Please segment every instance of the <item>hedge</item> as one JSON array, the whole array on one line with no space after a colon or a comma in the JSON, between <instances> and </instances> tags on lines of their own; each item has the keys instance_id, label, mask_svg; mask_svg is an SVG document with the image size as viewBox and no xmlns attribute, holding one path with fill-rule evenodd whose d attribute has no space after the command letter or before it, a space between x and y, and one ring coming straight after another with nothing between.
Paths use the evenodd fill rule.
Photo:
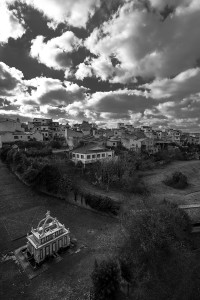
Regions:
<instances>
[{"instance_id":1,"label":"hedge","mask_svg":"<svg viewBox=\"0 0 200 300\"><path fill-rule=\"evenodd\" d=\"M88 194L84 194L81 196L84 196L86 205L88 205L92 208L97 210L109 213L113 213L111 214L116 215L119 213L120 205L118 202L116 202L110 198L97 195Z\"/></svg>"}]
</instances>

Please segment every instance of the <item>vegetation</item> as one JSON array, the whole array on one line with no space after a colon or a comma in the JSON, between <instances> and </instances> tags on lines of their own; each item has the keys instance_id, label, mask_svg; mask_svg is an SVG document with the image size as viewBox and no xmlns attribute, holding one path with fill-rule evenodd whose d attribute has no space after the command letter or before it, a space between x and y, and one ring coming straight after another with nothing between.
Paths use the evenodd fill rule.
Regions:
<instances>
[{"instance_id":1,"label":"vegetation","mask_svg":"<svg viewBox=\"0 0 200 300\"><path fill-rule=\"evenodd\" d=\"M182 173L183 172L177 172L177 171L173 173L172 174L171 176L166 178L164 181L165 184L174 188L181 189L187 188L188 184L187 176Z\"/></svg>"},{"instance_id":2,"label":"vegetation","mask_svg":"<svg viewBox=\"0 0 200 300\"><path fill-rule=\"evenodd\" d=\"M108 197L98 196L100 195L83 194L84 199L85 197L85 201L86 205L88 205L92 208L97 210L109 213L112 213L113 215L117 215L119 211L120 207L120 206L119 202L117 202Z\"/></svg>"},{"instance_id":3,"label":"vegetation","mask_svg":"<svg viewBox=\"0 0 200 300\"><path fill-rule=\"evenodd\" d=\"M94 269L91 275L92 280L94 288L93 291L93 296L94 300L115 300L117 295L118 294L120 289L121 274L119 263L116 261L111 259L107 261L102 261L99 265L96 260L95 262Z\"/></svg>"},{"instance_id":4,"label":"vegetation","mask_svg":"<svg viewBox=\"0 0 200 300\"><path fill-rule=\"evenodd\" d=\"M161 300L175 299L173 297L178 290L181 290L183 280L187 274L191 259L190 222L185 212L181 210L176 206L164 201L162 204L149 210L145 210L138 212L131 212L122 219L122 225L124 236L120 250L116 249L116 253L114 257L115 264L121 268L115 268L116 285L126 281L128 287L127 292L129 299L144 300ZM93 280L94 291L101 293L94 299L103 299L98 297L105 293L109 287L109 281L112 287L114 285L104 269L107 267L107 272L111 275L109 260L101 264L99 268L96 265L93 273L98 280ZM116 299L114 294L112 299ZM104 276L106 277L106 284Z\"/></svg>"},{"instance_id":5,"label":"vegetation","mask_svg":"<svg viewBox=\"0 0 200 300\"><path fill-rule=\"evenodd\" d=\"M116 160L115 158L107 160L100 161L93 166L89 171L89 177L93 184L97 185L101 187L105 187L109 191L110 187L116 189L120 189L126 192L137 193L142 194L147 192L143 182L141 178L137 173L138 166L141 164L137 156L133 153L126 154Z\"/></svg>"}]
</instances>

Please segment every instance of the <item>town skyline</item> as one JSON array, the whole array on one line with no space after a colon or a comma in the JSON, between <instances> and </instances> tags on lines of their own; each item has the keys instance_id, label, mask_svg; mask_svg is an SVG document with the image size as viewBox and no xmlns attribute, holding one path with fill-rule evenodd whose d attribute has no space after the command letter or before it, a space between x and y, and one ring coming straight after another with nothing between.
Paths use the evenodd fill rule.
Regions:
<instances>
[{"instance_id":1,"label":"town skyline","mask_svg":"<svg viewBox=\"0 0 200 300\"><path fill-rule=\"evenodd\" d=\"M113 128L120 122L139 127L145 125L160 129L165 128L179 129L186 132L200 132L200 88L199 84L200 76L199 54L200 46L199 40L200 10L200 4L198 0L167 1L155 0L134 1L126 0L109 1L103 0L70 0L66 1L46 0L41 1L31 0L1 0L0 8L0 117L7 117L13 119L19 117L22 122L27 122L36 117L51 118L61 123L67 120L71 124L78 123L83 121L94 122L99 126Z\"/></svg>"}]
</instances>

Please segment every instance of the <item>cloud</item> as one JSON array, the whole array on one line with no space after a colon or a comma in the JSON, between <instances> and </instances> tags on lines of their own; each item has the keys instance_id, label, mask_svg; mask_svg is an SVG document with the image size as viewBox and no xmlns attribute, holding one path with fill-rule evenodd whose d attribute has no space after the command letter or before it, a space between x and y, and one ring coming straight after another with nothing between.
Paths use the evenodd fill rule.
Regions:
<instances>
[{"instance_id":1,"label":"cloud","mask_svg":"<svg viewBox=\"0 0 200 300\"><path fill-rule=\"evenodd\" d=\"M58 70L65 70L70 68L72 64L72 60L70 55L72 52L77 50L81 45L81 40L76 37L73 32L69 31L66 31L60 36L52 39L46 42L45 41L45 37L43 36L37 36L32 42L30 53L30 55L34 58L35 58L41 63L45 64L47 67L52 68Z\"/></svg>"},{"instance_id":2,"label":"cloud","mask_svg":"<svg viewBox=\"0 0 200 300\"><path fill-rule=\"evenodd\" d=\"M86 27L89 18L93 15L95 11L100 5L100 0L44 0L39 1L37 0L24 0L22 1L32 6L36 9L42 12L49 19L54 21L54 28L55 24L66 23L74 27Z\"/></svg>"},{"instance_id":3,"label":"cloud","mask_svg":"<svg viewBox=\"0 0 200 300\"><path fill-rule=\"evenodd\" d=\"M200 78L200 68L196 67L198 68L189 69L183 72L182 72L173 78L155 79L153 82L142 85L139 87L149 90L149 94L151 98L157 99L174 97L177 99L181 99L196 93L200 92L200 84L199 86Z\"/></svg>"},{"instance_id":4,"label":"cloud","mask_svg":"<svg viewBox=\"0 0 200 300\"><path fill-rule=\"evenodd\" d=\"M71 103L77 100L77 99L81 101L84 100L87 90L85 87L79 86L70 82L66 81L63 82L58 79L55 79L43 77L38 77L30 80L24 81L25 85L32 88L31 94L26 97L23 101L25 102L29 101L35 102L35 105L40 105L45 106L43 105L56 106L66 106Z\"/></svg>"},{"instance_id":5,"label":"cloud","mask_svg":"<svg viewBox=\"0 0 200 300\"><path fill-rule=\"evenodd\" d=\"M164 8L160 1L151 1L153 6L157 8L157 11L145 8L139 1L126 1L124 5L111 17L109 21L103 23L99 28L95 28L89 37L85 40L85 46L94 54L98 56L97 60L100 61L97 68L100 70L103 64L101 57L107 58L114 57L119 63L115 68L111 81L124 83L131 81L138 76L148 79L156 77L160 78L173 77L186 70L194 67L200 56L200 43L195 42L199 40L200 14L200 2L195 0L186 1L178 1L172 12L164 21L160 11ZM111 77L109 68L107 71L107 78ZM167 1L166 4L173 2Z\"/></svg>"},{"instance_id":6,"label":"cloud","mask_svg":"<svg viewBox=\"0 0 200 300\"><path fill-rule=\"evenodd\" d=\"M5 96L15 96L15 95L23 90L22 80L23 78L23 73L19 70L13 67L12 68L2 62L0 62L0 97Z\"/></svg>"},{"instance_id":7,"label":"cloud","mask_svg":"<svg viewBox=\"0 0 200 300\"><path fill-rule=\"evenodd\" d=\"M11 38L15 39L19 38L25 33L25 29L21 21L17 18L12 10L9 10L8 6L7 4L11 1L1 0L0 3L0 43L7 43L9 38Z\"/></svg>"}]
</instances>

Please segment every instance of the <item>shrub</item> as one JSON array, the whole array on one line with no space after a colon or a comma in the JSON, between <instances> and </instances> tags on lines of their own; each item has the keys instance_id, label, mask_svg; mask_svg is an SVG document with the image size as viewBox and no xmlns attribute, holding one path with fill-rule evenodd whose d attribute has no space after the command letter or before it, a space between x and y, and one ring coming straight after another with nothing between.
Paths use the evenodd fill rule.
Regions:
<instances>
[{"instance_id":1,"label":"shrub","mask_svg":"<svg viewBox=\"0 0 200 300\"><path fill-rule=\"evenodd\" d=\"M26 152L26 156L29 157L41 157L50 156L52 154L52 150L49 148L37 149L32 149L34 148L30 149L27 151Z\"/></svg>"},{"instance_id":2,"label":"shrub","mask_svg":"<svg viewBox=\"0 0 200 300\"><path fill-rule=\"evenodd\" d=\"M39 172L39 170L37 169L32 168L28 168L23 175L22 179L29 184L34 185L36 183Z\"/></svg>"},{"instance_id":3,"label":"shrub","mask_svg":"<svg viewBox=\"0 0 200 300\"><path fill-rule=\"evenodd\" d=\"M119 211L120 207L120 204L117 202L108 197L104 197L96 195L87 194L83 194L83 197L84 195L86 205L88 205L92 208L97 210L102 211L109 213L112 213L113 215L117 215Z\"/></svg>"},{"instance_id":4,"label":"shrub","mask_svg":"<svg viewBox=\"0 0 200 300\"><path fill-rule=\"evenodd\" d=\"M56 166L52 165L45 165L42 169L37 178L37 182L36 183L37 187L43 188L47 190L48 192L57 193L59 188L59 181L61 177L60 171L59 170Z\"/></svg>"},{"instance_id":5,"label":"shrub","mask_svg":"<svg viewBox=\"0 0 200 300\"><path fill-rule=\"evenodd\" d=\"M164 181L165 184L174 188L181 189L183 189L187 187L188 185L188 183L186 175L185 175L181 172L174 172L171 176L171 177L166 178Z\"/></svg>"},{"instance_id":6,"label":"shrub","mask_svg":"<svg viewBox=\"0 0 200 300\"><path fill-rule=\"evenodd\" d=\"M48 144L51 148L56 149L60 149L62 146L62 142L54 140L55 141L52 141Z\"/></svg>"},{"instance_id":7,"label":"shrub","mask_svg":"<svg viewBox=\"0 0 200 300\"><path fill-rule=\"evenodd\" d=\"M147 193L147 190L142 179L137 175L131 176L126 172L125 172L122 178L122 185L124 190L129 192L132 193L139 194L143 194Z\"/></svg>"},{"instance_id":8,"label":"shrub","mask_svg":"<svg viewBox=\"0 0 200 300\"><path fill-rule=\"evenodd\" d=\"M99 264L95 261L95 264L94 269L91 275L92 280L93 284L93 288L94 300L115 300L118 293L120 289L121 278L120 269L119 263L115 260L113 259L109 259L111 260L103 261Z\"/></svg>"},{"instance_id":9,"label":"shrub","mask_svg":"<svg viewBox=\"0 0 200 300\"><path fill-rule=\"evenodd\" d=\"M72 182L70 178L65 174L60 178L58 185L60 186L58 187L59 193L63 194L67 194L72 188Z\"/></svg>"},{"instance_id":10,"label":"shrub","mask_svg":"<svg viewBox=\"0 0 200 300\"><path fill-rule=\"evenodd\" d=\"M2 148L0 154L1 159L2 161L6 161L8 152L12 149L11 148L10 146L5 146L7 147Z\"/></svg>"}]
</instances>

